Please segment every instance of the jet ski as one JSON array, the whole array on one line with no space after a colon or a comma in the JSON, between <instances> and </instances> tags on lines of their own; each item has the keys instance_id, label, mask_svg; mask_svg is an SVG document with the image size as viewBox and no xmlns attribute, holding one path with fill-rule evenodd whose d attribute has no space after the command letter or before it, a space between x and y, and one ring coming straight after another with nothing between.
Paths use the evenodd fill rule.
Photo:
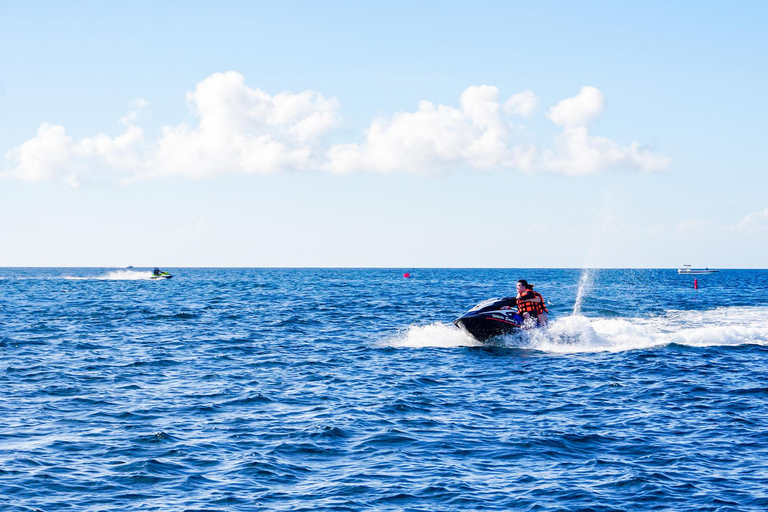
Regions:
<instances>
[{"instance_id":1,"label":"jet ski","mask_svg":"<svg viewBox=\"0 0 768 512\"><path fill-rule=\"evenodd\" d=\"M161 272L152 274L151 279L155 280L158 279L169 279L173 277L173 275L168 272L164 271Z\"/></svg>"},{"instance_id":2,"label":"jet ski","mask_svg":"<svg viewBox=\"0 0 768 512\"><path fill-rule=\"evenodd\" d=\"M516 297L505 297L503 298L493 298L479 303L462 316L454 321L454 325L477 340L482 342L494 337L519 331L523 328L523 319L517 312Z\"/></svg>"}]
</instances>

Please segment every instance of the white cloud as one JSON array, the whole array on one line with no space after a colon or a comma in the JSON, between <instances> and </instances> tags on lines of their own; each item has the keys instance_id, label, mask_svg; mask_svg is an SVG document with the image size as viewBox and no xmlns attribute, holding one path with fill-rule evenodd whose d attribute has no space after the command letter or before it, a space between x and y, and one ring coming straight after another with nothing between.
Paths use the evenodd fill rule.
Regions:
<instances>
[{"instance_id":1,"label":"white cloud","mask_svg":"<svg viewBox=\"0 0 768 512\"><path fill-rule=\"evenodd\" d=\"M514 115L518 115L526 118L531 116L538 106L539 100L537 96L530 90L527 90L513 95L504 105L504 111L509 114Z\"/></svg>"},{"instance_id":2,"label":"white cloud","mask_svg":"<svg viewBox=\"0 0 768 512\"><path fill-rule=\"evenodd\" d=\"M605 110L605 101L601 92L594 87L586 86L581 88L578 95L563 100L549 110L548 117L556 124L563 127L563 132L555 138L554 151L544 151L542 164L544 169L569 175L583 175L610 169L621 169L651 172L665 169L670 164L670 159L656 155L636 142L624 147L611 139L590 135L587 125Z\"/></svg>"},{"instance_id":3,"label":"white cloud","mask_svg":"<svg viewBox=\"0 0 768 512\"><path fill-rule=\"evenodd\" d=\"M746 216L739 222L737 226L740 230L768 228L768 207L764 210L752 213Z\"/></svg>"},{"instance_id":4,"label":"white cloud","mask_svg":"<svg viewBox=\"0 0 768 512\"><path fill-rule=\"evenodd\" d=\"M313 91L269 93L247 86L242 74L231 71L213 74L200 82L186 98L196 118L195 123L164 126L157 141L145 141L144 131L135 124L149 105L143 100L135 100L128 114L120 119L125 132L113 138L103 134L74 140L62 126L43 123L35 136L6 154L3 176L31 181L63 181L70 184L123 177L123 181L161 176L204 177L229 173L254 174L301 170L326 170L341 174L360 171L425 173L459 169L496 169L581 175L611 169L651 171L665 168L670 161L635 142L625 147L608 138L590 135L587 125L606 109L602 93L594 87L583 87L577 96L562 100L548 110L548 118L563 129L549 149L519 142L514 128L505 115L531 116L539 102L533 91L522 91L500 104L498 87L484 85L468 87L461 95L458 107L421 101L414 112L400 112L371 121L362 141L328 146L324 138L340 123L338 102Z\"/></svg>"},{"instance_id":5,"label":"white cloud","mask_svg":"<svg viewBox=\"0 0 768 512\"><path fill-rule=\"evenodd\" d=\"M602 114L605 108L605 101L603 95L597 88L590 86L583 86L577 96L562 100L556 105L551 107L547 115L556 125L567 127L574 127L587 125L595 118Z\"/></svg>"},{"instance_id":6,"label":"white cloud","mask_svg":"<svg viewBox=\"0 0 768 512\"><path fill-rule=\"evenodd\" d=\"M133 124L139 117L148 107L148 101L141 99L137 99L131 102L132 109L123 117L119 119L120 124L127 125Z\"/></svg>"},{"instance_id":7,"label":"white cloud","mask_svg":"<svg viewBox=\"0 0 768 512\"><path fill-rule=\"evenodd\" d=\"M39 128L36 136L17 147L6 155L6 161L12 163L12 168L5 174L24 180L37 182L48 181L54 178L57 174L66 173L74 144L71 138L67 136L64 127L51 125L44 122Z\"/></svg>"},{"instance_id":8,"label":"white cloud","mask_svg":"<svg viewBox=\"0 0 768 512\"><path fill-rule=\"evenodd\" d=\"M460 109L444 105L436 105L427 101L421 101L416 112L398 112L388 119L382 118L374 120L366 133L366 141L361 144L341 144L333 146L328 151L329 163L326 167L340 174L361 170L371 170L381 172L403 171L416 173L443 170L465 166L477 169L502 168L530 168L535 158L536 149L529 147L512 147L508 143L511 134L509 125L500 116L501 107L498 101L498 88L490 86L472 86L463 91L460 100Z\"/></svg>"},{"instance_id":9,"label":"white cloud","mask_svg":"<svg viewBox=\"0 0 768 512\"><path fill-rule=\"evenodd\" d=\"M622 147L616 142L607 138L591 136L585 126L565 127L563 132L555 138L555 151L546 151L543 155L543 167L552 171L568 175L585 175L611 169L637 170L647 172L652 172L665 169L670 164L670 159L656 154L634 142L628 146Z\"/></svg>"},{"instance_id":10,"label":"white cloud","mask_svg":"<svg viewBox=\"0 0 768 512\"><path fill-rule=\"evenodd\" d=\"M336 172L345 173L359 170L421 172L454 168L462 166L478 169L502 168L522 170L528 172L551 172L569 175L583 175L611 169L620 169L650 172L665 169L671 161L634 142L625 147L610 139L590 135L587 125L604 111L605 103L602 93L594 87L583 87L576 97L564 99L549 110L548 117L556 124L563 127L563 132L555 138L553 150L542 150L533 146L516 143L511 126L502 119L500 112L523 114L532 112L538 100L530 91L516 94L501 107L498 101L498 88L489 86L469 87L461 96L461 109L422 101L415 113L400 112L388 119L376 119L367 131L365 143L342 144L331 147L328 153L330 162L327 167Z\"/></svg>"},{"instance_id":11,"label":"white cloud","mask_svg":"<svg viewBox=\"0 0 768 512\"><path fill-rule=\"evenodd\" d=\"M79 185L83 176L94 175L103 171L133 171L141 165L141 148L144 143L144 131L136 126L128 125L123 134L113 138L100 134L75 141L67 135L64 127L43 122L36 136L7 153L5 157L8 169L3 175L10 177L33 182L63 181L73 186Z\"/></svg>"},{"instance_id":12,"label":"white cloud","mask_svg":"<svg viewBox=\"0 0 768 512\"><path fill-rule=\"evenodd\" d=\"M232 71L225 73L216 73L199 83L195 91L187 94L187 100L200 120L197 126L180 125L164 127L155 153L149 162L147 174L151 176L172 175L199 177L225 173L270 173L290 169L306 169L311 167L319 139L338 122L338 103L310 90L297 94L283 92L272 96L259 89L253 89L245 85L243 75Z\"/></svg>"}]
</instances>

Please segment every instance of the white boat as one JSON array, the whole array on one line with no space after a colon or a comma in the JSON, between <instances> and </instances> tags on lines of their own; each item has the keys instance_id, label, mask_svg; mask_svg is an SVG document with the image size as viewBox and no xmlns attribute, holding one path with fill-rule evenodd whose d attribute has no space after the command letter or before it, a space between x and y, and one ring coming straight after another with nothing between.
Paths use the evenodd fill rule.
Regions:
<instances>
[{"instance_id":1,"label":"white boat","mask_svg":"<svg viewBox=\"0 0 768 512\"><path fill-rule=\"evenodd\" d=\"M678 274L706 274L718 272L718 270L714 269L705 268L703 269L699 269L691 268L691 265L684 265L683 268L678 268Z\"/></svg>"}]
</instances>

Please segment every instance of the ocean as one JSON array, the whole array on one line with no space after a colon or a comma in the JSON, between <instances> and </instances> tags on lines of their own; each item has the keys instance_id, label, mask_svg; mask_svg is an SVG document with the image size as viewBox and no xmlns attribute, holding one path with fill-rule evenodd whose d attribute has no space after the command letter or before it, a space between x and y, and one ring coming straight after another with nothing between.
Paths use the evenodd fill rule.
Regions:
<instances>
[{"instance_id":1,"label":"ocean","mask_svg":"<svg viewBox=\"0 0 768 512\"><path fill-rule=\"evenodd\" d=\"M298 269L168 268L174 279L154 281L146 269L70 268L4 268L0 270L0 505L2 511L507 511L765 511L768 506L768 270L725 270L709 275L678 275L675 269ZM460 332L450 322L484 299L514 294L516 279L528 279L548 301L551 325L480 345Z\"/></svg>"}]
</instances>

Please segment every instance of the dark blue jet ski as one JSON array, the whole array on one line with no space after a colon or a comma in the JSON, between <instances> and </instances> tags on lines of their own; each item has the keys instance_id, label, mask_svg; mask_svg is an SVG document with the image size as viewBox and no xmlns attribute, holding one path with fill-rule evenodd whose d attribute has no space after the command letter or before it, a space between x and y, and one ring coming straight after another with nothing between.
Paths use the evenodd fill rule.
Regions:
<instances>
[{"instance_id":1,"label":"dark blue jet ski","mask_svg":"<svg viewBox=\"0 0 768 512\"><path fill-rule=\"evenodd\" d=\"M478 304L462 316L454 321L454 325L477 340L482 342L494 337L519 331L523 328L523 319L517 312L516 297L511 297L489 299Z\"/></svg>"}]
</instances>

